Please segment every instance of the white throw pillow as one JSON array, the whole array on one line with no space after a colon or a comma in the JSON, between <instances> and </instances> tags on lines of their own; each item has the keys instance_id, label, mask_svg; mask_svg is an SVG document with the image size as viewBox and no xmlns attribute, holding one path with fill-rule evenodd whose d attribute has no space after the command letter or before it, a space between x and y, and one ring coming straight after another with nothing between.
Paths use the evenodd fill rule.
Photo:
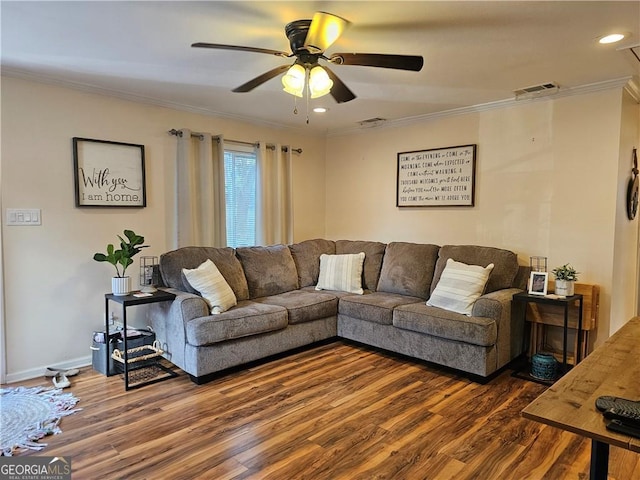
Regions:
<instances>
[{"instance_id":1,"label":"white throw pillow","mask_svg":"<svg viewBox=\"0 0 640 480\"><path fill-rule=\"evenodd\" d=\"M215 265L209 258L195 269L181 269L191 286L200 293L209 306L212 313L221 313L236 305L237 300L233 291Z\"/></svg>"},{"instance_id":2,"label":"white throw pillow","mask_svg":"<svg viewBox=\"0 0 640 480\"><path fill-rule=\"evenodd\" d=\"M365 253L361 252L357 254L346 254L332 255L322 254L320 257L320 269L318 283L315 288L317 290L331 290L342 291L359 294L363 294L362 281L363 264L365 257Z\"/></svg>"},{"instance_id":3,"label":"white throw pillow","mask_svg":"<svg viewBox=\"0 0 640 480\"><path fill-rule=\"evenodd\" d=\"M494 267L493 262L486 267L482 267L477 265L468 265L449 258L443 271L439 281L426 304L430 306L439 307L451 311L471 316L473 305L475 302L483 293L491 272Z\"/></svg>"}]
</instances>

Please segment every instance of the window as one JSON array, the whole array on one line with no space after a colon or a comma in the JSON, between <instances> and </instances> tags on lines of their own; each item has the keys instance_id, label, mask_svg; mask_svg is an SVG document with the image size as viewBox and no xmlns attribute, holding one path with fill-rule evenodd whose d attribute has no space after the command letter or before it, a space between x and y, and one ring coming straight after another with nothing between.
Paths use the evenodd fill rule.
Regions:
<instances>
[{"instance_id":1,"label":"window","mask_svg":"<svg viewBox=\"0 0 640 480\"><path fill-rule=\"evenodd\" d=\"M227 245L231 247L250 246L255 245L256 193L256 155L254 149L244 149L240 148L232 150L225 150L224 156L225 168L225 190L226 212Z\"/></svg>"}]
</instances>

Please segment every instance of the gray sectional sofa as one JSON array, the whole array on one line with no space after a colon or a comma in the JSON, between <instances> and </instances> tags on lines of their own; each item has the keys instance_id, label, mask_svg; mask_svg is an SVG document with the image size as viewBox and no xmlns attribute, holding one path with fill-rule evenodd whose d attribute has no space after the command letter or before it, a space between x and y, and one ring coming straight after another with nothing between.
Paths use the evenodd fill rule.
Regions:
<instances>
[{"instance_id":1,"label":"gray sectional sofa","mask_svg":"<svg viewBox=\"0 0 640 480\"><path fill-rule=\"evenodd\" d=\"M385 243L364 241L314 239L290 245L230 248L186 247L162 254L159 266L164 287L177 295L175 301L153 304L150 308L151 323L166 352L165 357L189 374L196 384L208 381L224 370L324 340L343 338L459 370L478 380L486 379L522 353L523 324L517 321L521 316L512 314L511 296L525 288L528 270L518 265L514 252L490 247L454 245L441 246L401 242ZM448 258L471 265L494 265L482 296L473 304L470 316L425 304L439 281ZM365 252L362 276L363 295L337 291L317 290L321 255L355 254ZM211 314L209 306L187 281L182 269L194 269L210 258L236 295L237 305L220 314Z\"/></svg>"}]
</instances>

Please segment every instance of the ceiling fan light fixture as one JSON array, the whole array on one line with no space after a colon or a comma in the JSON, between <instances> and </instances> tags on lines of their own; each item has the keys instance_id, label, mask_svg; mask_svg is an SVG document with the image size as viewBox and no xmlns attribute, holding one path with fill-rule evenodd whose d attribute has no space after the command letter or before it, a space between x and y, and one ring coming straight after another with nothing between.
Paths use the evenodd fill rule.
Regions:
<instances>
[{"instance_id":1,"label":"ceiling fan light fixture","mask_svg":"<svg viewBox=\"0 0 640 480\"><path fill-rule=\"evenodd\" d=\"M349 22L341 17L324 12L316 12L313 17L311 24L304 43L305 48L312 53L318 53L323 52L339 38L349 24Z\"/></svg>"},{"instance_id":2,"label":"ceiling fan light fixture","mask_svg":"<svg viewBox=\"0 0 640 480\"><path fill-rule=\"evenodd\" d=\"M298 97L303 97L306 75L306 69L301 65L296 63L290 67L286 74L282 78L283 91Z\"/></svg>"},{"instance_id":3,"label":"ceiling fan light fixture","mask_svg":"<svg viewBox=\"0 0 640 480\"><path fill-rule=\"evenodd\" d=\"M327 73L321 66L317 65L310 70L309 79L309 89L311 98L318 98L330 93L331 89L333 85L333 81L329 77Z\"/></svg>"}]
</instances>

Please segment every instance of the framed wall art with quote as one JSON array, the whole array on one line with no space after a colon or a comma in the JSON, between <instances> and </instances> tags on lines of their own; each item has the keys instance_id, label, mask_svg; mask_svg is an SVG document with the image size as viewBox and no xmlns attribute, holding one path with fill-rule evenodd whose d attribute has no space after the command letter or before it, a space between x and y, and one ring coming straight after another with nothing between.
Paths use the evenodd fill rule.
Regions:
<instances>
[{"instance_id":1,"label":"framed wall art with quote","mask_svg":"<svg viewBox=\"0 0 640 480\"><path fill-rule=\"evenodd\" d=\"M73 142L74 175L75 183L75 202L77 207L146 207L145 170L145 153L143 145L74 137Z\"/></svg>"},{"instance_id":2,"label":"framed wall art with quote","mask_svg":"<svg viewBox=\"0 0 640 480\"><path fill-rule=\"evenodd\" d=\"M396 207L468 206L474 206L475 190L476 144L397 153L397 186Z\"/></svg>"}]
</instances>

